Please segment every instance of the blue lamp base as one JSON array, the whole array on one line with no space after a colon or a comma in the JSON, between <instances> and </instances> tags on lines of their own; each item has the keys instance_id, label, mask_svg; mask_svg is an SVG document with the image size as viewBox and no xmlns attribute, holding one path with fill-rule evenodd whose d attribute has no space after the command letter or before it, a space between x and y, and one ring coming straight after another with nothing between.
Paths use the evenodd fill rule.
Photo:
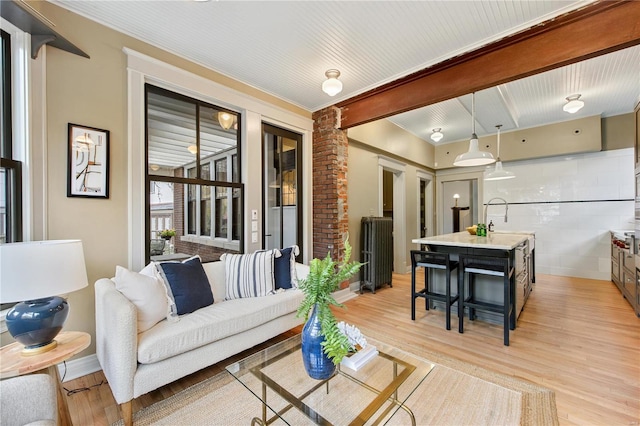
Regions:
<instances>
[{"instance_id":1,"label":"blue lamp base","mask_svg":"<svg viewBox=\"0 0 640 426\"><path fill-rule=\"evenodd\" d=\"M69 307L66 300L58 296L44 298L17 303L7 314L6 323L8 330L14 339L25 346L22 352L23 355L36 355L54 349L57 345L54 339L61 330L68 315Z\"/></svg>"}]
</instances>

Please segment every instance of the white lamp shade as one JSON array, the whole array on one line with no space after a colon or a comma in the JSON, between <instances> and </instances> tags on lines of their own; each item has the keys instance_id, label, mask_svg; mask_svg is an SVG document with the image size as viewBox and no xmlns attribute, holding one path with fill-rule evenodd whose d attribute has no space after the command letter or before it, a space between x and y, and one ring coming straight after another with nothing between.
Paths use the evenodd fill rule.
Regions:
<instances>
[{"instance_id":1,"label":"white lamp shade","mask_svg":"<svg viewBox=\"0 0 640 426\"><path fill-rule=\"evenodd\" d=\"M584 102L579 99L581 95L572 95L574 96L567 97L567 102L563 107L563 111L567 112L572 114L577 112L584 107Z\"/></svg>"},{"instance_id":2,"label":"white lamp shade","mask_svg":"<svg viewBox=\"0 0 640 426\"><path fill-rule=\"evenodd\" d=\"M44 298L69 293L88 286L88 282L82 244L81 240L50 240L46 241L27 242L0 244L0 300L3 304Z\"/></svg>"},{"instance_id":3,"label":"white lamp shade","mask_svg":"<svg viewBox=\"0 0 640 426\"><path fill-rule=\"evenodd\" d=\"M515 178L515 174L512 172L503 169L501 161L497 161L494 170L486 173L484 179L489 181L496 180L503 180Z\"/></svg>"},{"instance_id":4,"label":"white lamp shade","mask_svg":"<svg viewBox=\"0 0 640 426\"><path fill-rule=\"evenodd\" d=\"M496 161L493 156L490 152L480 151L478 148L478 141L477 136L473 134L469 144L469 148L468 152L458 155L455 160L453 164L455 166L475 166L491 164Z\"/></svg>"},{"instance_id":5,"label":"white lamp shade","mask_svg":"<svg viewBox=\"0 0 640 426\"><path fill-rule=\"evenodd\" d=\"M334 96L341 92L343 87L342 82L335 78L332 78L325 80L322 85L322 90L330 96Z\"/></svg>"},{"instance_id":6,"label":"white lamp shade","mask_svg":"<svg viewBox=\"0 0 640 426\"><path fill-rule=\"evenodd\" d=\"M444 136L442 132L440 130L442 129L434 129L434 130L431 136L429 137L435 142L439 142L443 137Z\"/></svg>"}]
</instances>

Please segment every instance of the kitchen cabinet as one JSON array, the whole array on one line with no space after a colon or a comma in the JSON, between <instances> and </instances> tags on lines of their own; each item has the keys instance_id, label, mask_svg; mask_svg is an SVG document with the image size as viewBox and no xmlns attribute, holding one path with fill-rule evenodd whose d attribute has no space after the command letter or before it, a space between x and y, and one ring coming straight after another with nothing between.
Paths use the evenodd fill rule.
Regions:
<instances>
[{"instance_id":1,"label":"kitchen cabinet","mask_svg":"<svg viewBox=\"0 0 640 426\"><path fill-rule=\"evenodd\" d=\"M612 243L611 248L611 279L616 285L621 292L622 290L622 286L621 277L622 279L620 262L621 256L621 248Z\"/></svg>"},{"instance_id":2,"label":"kitchen cabinet","mask_svg":"<svg viewBox=\"0 0 640 426\"><path fill-rule=\"evenodd\" d=\"M492 232L486 237L478 237L465 231L456 233L421 238L412 240L414 244L427 245L431 251L451 254L452 260L457 260L459 254L464 254L503 257L503 252L508 252L515 269L511 282L515 296L516 318L520 315L533 288L532 283L534 265L531 261L531 250L534 245L535 235L531 233ZM478 301L499 304L503 302L503 278L491 276L477 276L475 280L475 294ZM446 287L446 277L443 271L430 269L432 290L444 294ZM475 314L478 319L500 324L502 323L502 316L493 312L479 311ZM457 288L457 272L451 275L451 285L455 292ZM432 304L439 309L444 309L444 303L436 301ZM458 314L453 307L452 313Z\"/></svg>"},{"instance_id":3,"label":"kitchen cabinet","mask_svg":"<svg viewBox=\"0 0 640 426\"><path fill-rule=\"evenodd\" d=\"M640 270L636 266L636 256L632 250L633 243L625 245L622 239L629 233L611 232L611 281L615 283L622 295L629 303L633 308L636 315L640 317Z\"/></svg>"}]
</instances>

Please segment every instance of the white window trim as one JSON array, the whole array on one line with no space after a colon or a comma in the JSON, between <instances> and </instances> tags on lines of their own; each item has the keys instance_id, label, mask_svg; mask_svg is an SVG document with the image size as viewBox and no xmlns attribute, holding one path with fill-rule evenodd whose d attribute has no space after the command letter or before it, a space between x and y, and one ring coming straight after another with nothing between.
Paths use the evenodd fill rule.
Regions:
<instances>
[{"instance_id":1,"label":"white window trim","mask_svg":"<svg viewBox=\"0 0 640 426\"><path fill-rule=\"evenodd\" d=\"M46 49L41 49L37 59L31 59L31 35L19 29L1 17L0 23L3 30L11 35L12 85L12 131L14 158L22 162L22 220L23 236L25 241L47 239L46 219L46 169L47 150L46 129ZM0 334L7 331L5 320L8 310L0 311Z\"/></svg>"},{"instance_id":2,"label":"white window trim","mask_svg":"<svg viewBox=\"0 0 640 426\"><path fill-rule=\"evenodd\" d=\"M251 226L251 211L256 210L261 218L262 212L261 197L252 195L261 194L261 173L249 173L249 165L261 165L261 150L248 148L261 146L261 135L262 122L267 122L303 135L303 159L305 201L303 207L303 223L305 262L310 260L313 245L312 228L312 146L313 120L294 113L138 52L125 47L123 50L127 57L128 83L128 129L127 133L128 149L128 206L128 265L130 269L138 270L145 266L145 193L144 142L144 113L145 109L144 96L144 84L148 83L239 112L243 115L241 133L242 171L241 180L245 186L245 199L243 215L245 232L243 236L245 251L251 252L261 248L261 242L251 243L251 232L246 232Z\"/></svg>"}]
</instances>

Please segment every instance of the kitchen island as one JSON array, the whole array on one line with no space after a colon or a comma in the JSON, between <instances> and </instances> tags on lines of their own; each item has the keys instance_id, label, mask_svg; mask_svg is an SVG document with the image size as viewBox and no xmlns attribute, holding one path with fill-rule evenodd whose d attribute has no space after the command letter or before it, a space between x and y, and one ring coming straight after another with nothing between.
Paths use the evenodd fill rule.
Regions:
<instances>
[{"instance_id":1,"label":"kitchen island","mask_svg":"<svg viewBox=\"0 0 640 426\"><path fill-rule=\"evenodd\" d=\"M531 291L534 274L531 252L534 246L535 234L531 232L490 232L485 238L464 232L460 232L416 239L411 241L421 246L426 246L429 251L450 253L452 260L458 260L458 255L463 254L502 257L507 253L515 269L510 284L514 290L515 297L516 317L520 314ZM496 280L503 281L500 277L482 276L477 278L475 292L478 300L490 303L502 303L503 297L503 292L499 285L495 285ZM436 291L443 293L445 288L445 276L443 272L430 270L432 280ZM491 312L477 312L477 318L491 322L502 323L502 317ZM457 293L457 274L452 274L451 281L452 292ZM442 308L443 304L434 301L434 307Z\"/></svg>"}]
</instances>

